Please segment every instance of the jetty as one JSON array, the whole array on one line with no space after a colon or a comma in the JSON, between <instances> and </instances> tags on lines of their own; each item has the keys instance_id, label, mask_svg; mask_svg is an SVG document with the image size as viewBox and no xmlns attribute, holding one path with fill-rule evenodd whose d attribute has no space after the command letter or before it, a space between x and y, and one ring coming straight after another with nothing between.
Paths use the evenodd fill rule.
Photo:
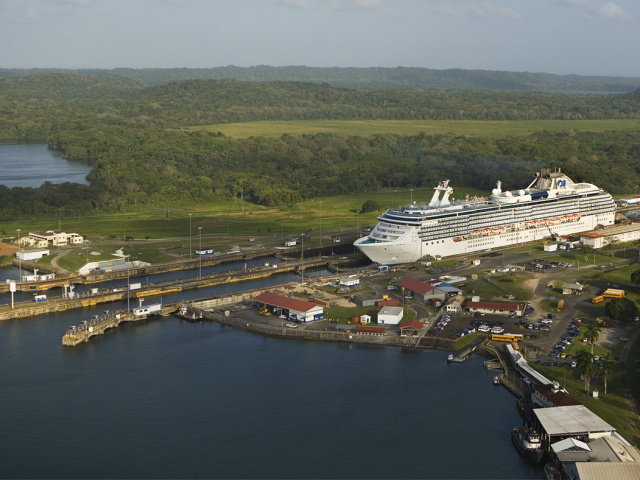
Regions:
<instances>
[{"instance_id":1,"label":"jetty","mask_svg":"<svg viewBox=\"0 0 640 480\"><path fill-rule=\"evenodd\" d=\"M62 338L62 345L72 347L89 341L91 337L104 334L106 330L117 327L124 322L132 322L144 320L154 315L168 315L177 311L179 307L179 303L171 303L154 306L140 307L129 312L125 311L111 312L107 310L101 315L97 315L77 326L72 326L65 334Z\"/></svg>"}]
</instances>

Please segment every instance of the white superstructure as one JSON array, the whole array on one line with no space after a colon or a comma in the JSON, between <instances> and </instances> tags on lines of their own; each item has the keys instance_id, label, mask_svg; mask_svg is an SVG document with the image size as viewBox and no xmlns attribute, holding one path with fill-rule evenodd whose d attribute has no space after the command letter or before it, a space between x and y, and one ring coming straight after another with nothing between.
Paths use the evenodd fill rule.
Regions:
<instances>
[{"instance_id":1,"label":"white superstructure","mask_svg":"<svg viewBox=\"0 0 640 480\"><path fill-rule=\"evenodd\" d=\"M430 203L408 205L399 209L390 209L378 218L379 222L370 234L357 240L354 244L373 261L383 265L407 263L417 261L425 257L438 258L539 240L545 238L591 230L599 226L613 225L615 216L615 203L610 195L595 185L588 183L575 183L559 170L543 169L526 189L502 192L500 180L489 198L468 197L463 201L451 201L449 197L452 191L448 180L440 183L436 188Z\"/></svg>"}]
</instances>

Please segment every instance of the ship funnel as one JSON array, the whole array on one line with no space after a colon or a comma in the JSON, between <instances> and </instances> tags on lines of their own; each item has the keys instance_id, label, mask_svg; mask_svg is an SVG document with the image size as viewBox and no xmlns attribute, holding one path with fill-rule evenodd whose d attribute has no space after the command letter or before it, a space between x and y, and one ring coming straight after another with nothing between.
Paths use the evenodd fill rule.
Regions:
<instances>
[{"instance_id":1,"label":"ship funnel","mask_svg":"<svg viewBox=\"0 0 640 480\"><path fill-rule=\"evenodd\" d=\"M448 197L452 189L448 186L449 180L444 180L446 181L440 182L438 186L434 188L435 192L429 204L430 207L435 207L439 205L444 204L449 205ZM443 199L439 201L440 192L445 192Z\"/></svg>"},{"instance_id":2,"label":"ship funnel","mask_svg":"<svg viewBox=\"0 0 640 480\"><path fill-rule=\"evenodd\" d=\"M451 187L447 187L442 198L440 202L440 205L448 205L450 204L449 199L449 197L453 190Z\"/></svg>"}]
</instances>

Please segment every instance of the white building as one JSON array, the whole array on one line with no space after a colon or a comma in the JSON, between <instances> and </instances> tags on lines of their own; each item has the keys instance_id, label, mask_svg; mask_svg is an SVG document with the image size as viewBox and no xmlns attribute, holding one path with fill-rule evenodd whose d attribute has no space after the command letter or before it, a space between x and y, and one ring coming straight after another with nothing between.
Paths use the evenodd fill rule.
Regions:
<instances>
[{"instance_id":1,"label":"white building","mask_svg":"<svg viewBox=\"0 0 640 480\"><path fill-rule=\"evenodd\" d=\"M359 285L360 281L357 275L350 275L347 277L341 277L339 280L339 284L342 286L354 286Z\"/></svg>"},{"instance_id":2,"label":"white building","mask_svg":"<svg viewBox=\"0 0 640 480\"><path fill-rule=\"evenodd\" d=\"M19 241L20 245L39 248L44 248L52 246L81 245L84 241L83 237L75 233L69 233L59 230L49 230L45 232L30 232L28 236L20 238Z\"/></svg>"},{"instance_id":3,"label":"white building","mask_svg":"<svg viewBox=\"0 0 640 480\"><path fill-rule=\"evenodd\" d=\"M23 261L30 261L37 260L44 257L50 254L50 251L47 249L40 248L36 249L29 249L23 250L16 252L16 259Z\"/></svg>"},{"instance_id":4,"label":"white building","mask_svg":"<svg viewBox=\"0 0 640 480\"><path fill-rule=\"evenodd\" d=\"M403 307L388 306L384 306L378 313L378 325L398 325L402 321L403 317Z\"/></svg>"}]
</instances>

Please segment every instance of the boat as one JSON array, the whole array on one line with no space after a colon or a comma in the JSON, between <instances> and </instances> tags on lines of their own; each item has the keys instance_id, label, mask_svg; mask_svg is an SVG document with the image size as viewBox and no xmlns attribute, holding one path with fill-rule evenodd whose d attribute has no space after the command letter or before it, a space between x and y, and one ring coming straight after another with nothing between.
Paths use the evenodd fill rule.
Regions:
<instances>
[{"instance_id":1,"label":"boat","mask_svg":"<svg viewBox=\"0 0 640 480\"><path fill-rule=\"evenodd\" d=\"M452 362L454 360L454 356L453 354L449 354L447 359L448 363Z\"/></svg>"},{"instance_id":2,"label":"boat","mask_svg":"<svg viewBox=\"0 0 640 480\"><path fill-rule=\"evenodd\" d=\"M493 380L493 384L496 385L500 385L500 380L498 376L494 376Z\"/></svg>"},{"instance_id":3,"label":"boat","mask_svg":"<svg viewBox=\"0 0 640 480\"><path fill-rule=\"evenodd\" d=\"M522 427L512 429L512 440L516 448L521 455L531 460L538 462L542 460L544 453L542 446L540 434L531 428Z\"/></svg>"},{"instance_id":4,"label":"boat","mask_svg":"<svg viewBox=\"0 0 640 480\"><path fill-rule=\"evenodd\" d=\"M559 169L542 168L526 188L515 190L502 190L502 183L498 181L489 198L467 198L455 201L449 197L453 190L448 180L442 181L435 187L433 196L429 202L410 204L400 208L390 209L378 217L378 223L372 231L355 241L354 245L372 261L382 265L395 265L468 253L592 230L599 226L614 225L616 204L610 194L593 184L575 182ZM550 226L550 219L567 219ZM496 225L501 226L503 230L493 231Z\"/></svg>"}]
</instances>

